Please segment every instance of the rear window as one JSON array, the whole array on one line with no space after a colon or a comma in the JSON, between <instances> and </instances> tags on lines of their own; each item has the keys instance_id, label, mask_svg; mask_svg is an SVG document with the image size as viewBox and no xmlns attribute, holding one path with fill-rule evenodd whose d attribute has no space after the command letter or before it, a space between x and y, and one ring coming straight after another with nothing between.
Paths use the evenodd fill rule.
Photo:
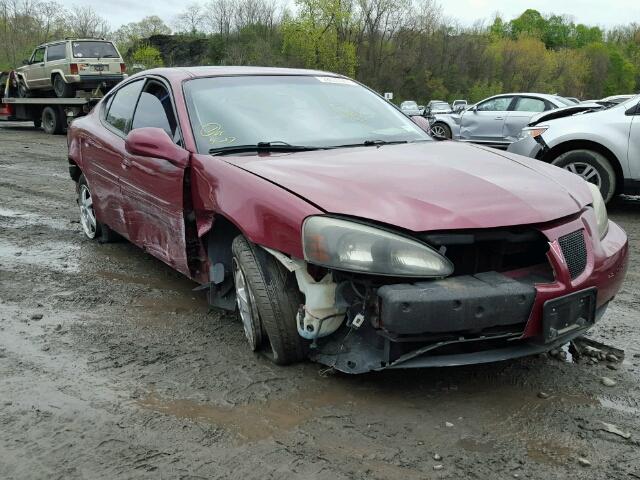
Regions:
<instances>
[{"instance_id":1,"label":"rear window","mask_svg":"<svg viewBox=\"0 0 640 480\"><path fill-rule=\"evenodd\" d=\"M112 43L103 41L80 41L72 43L73 58L119 58L119 55Z\"/></svg>"}]
</instances>

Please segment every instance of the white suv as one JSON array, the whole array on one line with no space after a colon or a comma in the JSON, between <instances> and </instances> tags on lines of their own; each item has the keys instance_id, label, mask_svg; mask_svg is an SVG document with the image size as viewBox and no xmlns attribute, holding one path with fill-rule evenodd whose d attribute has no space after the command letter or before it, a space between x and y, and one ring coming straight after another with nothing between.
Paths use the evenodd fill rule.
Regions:
<instances>
[{"instance_id":1,"label":"white suv","mask_svg":"<svg viewBox=\"0 0 640 480\"><path fill-rule=\"evenodd\" d=\"M532 118L527 127L523 129L519 140L510 145L508 151L548 162L573 172L599 187L605 201L610 201L617 193L640 194L640 94L619 104L608 107L602 107L596 104L578 105L538 115Z\"/></svg>"},{"instance_id":2,"label":"white suv","mask_svg":"<svg viewBox=\"0 0 640 480\"><path fill-rule=\"evenodd\" d=\"M34 90L53 90L57 96L62 98L73 97L77 89L93 89L99 86L103 86L103 93L126 77L126 66L119 52L112 42L101 39L75 39L52 42L41 45L36 48L29 60L23 61L25 65L17 69L19 83L18 87L19 95L24 97L31 96Z\"/></svg>"}]
</instances>

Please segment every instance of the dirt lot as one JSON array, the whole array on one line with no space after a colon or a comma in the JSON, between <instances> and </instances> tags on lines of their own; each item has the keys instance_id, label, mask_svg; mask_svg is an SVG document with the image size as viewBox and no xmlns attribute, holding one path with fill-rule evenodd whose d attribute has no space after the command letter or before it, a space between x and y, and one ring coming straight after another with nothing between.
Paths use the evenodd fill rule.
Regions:
<instances>
[{"instance_id":1,"label":"dirt lot","mask_svg":"<svg viewBox=\"0 0 640 480\"><path fill-rule=\"evenodd\" d=\"M625 361L619 365L575 363L544 356L477 367L385 372L355 377L333 374L311 363L281 369L245 348L241 325L233 316L208 313L205 296L191 291L196 285L127 242L102 245L83 239L75 204L73 183L68 179L65 137L52 137L16 123L0 126L0 479L205 478L345 479L578 478L640 479L640 320L640 200L626 199L611 208L611 216L629 232L633 257L624 288L591 336L626 350ZM606 431L605 421L632 435L629 439ZM618 382L610 388L601 383L603 375Z\"/></svg>"}]
</instances>

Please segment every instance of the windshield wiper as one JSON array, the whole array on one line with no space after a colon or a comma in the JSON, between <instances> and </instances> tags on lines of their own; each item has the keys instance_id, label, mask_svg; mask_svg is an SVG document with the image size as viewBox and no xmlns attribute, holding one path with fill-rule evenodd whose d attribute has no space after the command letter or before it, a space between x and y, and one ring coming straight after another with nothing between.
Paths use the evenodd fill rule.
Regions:
<instances>
[{"instance_id":1,"label":"windshield wiper","mask_svg":"<svg viewBox=\"0 0 640 480\"><path fill-rule=\"evenodd\" d=\"M360 143L337 145L328 148L344 148L366 146L374 146L378 147L384 145L388 145L403 144L410 143L405 140L392 141L378 140L366 140Z\"/></svg>"},{"instance_id":2,"label":"windshield wiper","mask_svg":"<svg viewBox=\"0 0 640 480\"><path fill-rule=\"evenodd\" d=\"M323 147L310 146L292 145L286 142L280 141L273 141L271 142L258 142L257 144L237 145L229 145L229 146L213 148L209 150L209 154L214 155L220 155L237 153L250 152L288 152L311 151L320 149Z\"/></svg>"}]
</instances>

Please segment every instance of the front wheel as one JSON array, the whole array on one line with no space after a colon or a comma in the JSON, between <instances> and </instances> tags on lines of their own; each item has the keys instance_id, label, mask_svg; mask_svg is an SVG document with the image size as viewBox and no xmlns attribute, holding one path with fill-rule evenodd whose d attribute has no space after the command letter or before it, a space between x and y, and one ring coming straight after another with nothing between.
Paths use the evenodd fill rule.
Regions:
<instances>
[{"instance_id":1,"label":"front wheel","mask_svg":"<svg viewBox=\"0 0 640 480\"><path fill-rule=\"evenodd\" d=\"M567 151L559 156L551 163L580 176L586 181L596 185L599 189L605 202L609 202L615 194L616 190L616 174L610 162L605 156L598 152L592 150L582 149Z\"/></svg>"},{"instance_id":2,"label":"front wheel","mask_svg":"<svg viewBox=\"0 0 640 480\"><path fill-rule=\"evenodd\" d=\"M431 134L435 137L443 139L452 139L452 133L450 127L444 123L436 122L431 127Z\"/></svg>"},{"instance_id":3,"label":"front wheel","mask_svg":"<svg viewBox=\"0 0 640 480\"><path fill-rule=\"evenodd\" d=\"M266 251L252 244L244 236L240 235L234 239L232 246L235 286L239 313L249 345L254 350L260 349L263 328L270 345L270 357L273 362L280 365L295 363L306 358L306 342L299 336L296 325L296 317L299 306L303 303L302 295L298 288L294 275Z\"/></svg>"}]
</instances>

